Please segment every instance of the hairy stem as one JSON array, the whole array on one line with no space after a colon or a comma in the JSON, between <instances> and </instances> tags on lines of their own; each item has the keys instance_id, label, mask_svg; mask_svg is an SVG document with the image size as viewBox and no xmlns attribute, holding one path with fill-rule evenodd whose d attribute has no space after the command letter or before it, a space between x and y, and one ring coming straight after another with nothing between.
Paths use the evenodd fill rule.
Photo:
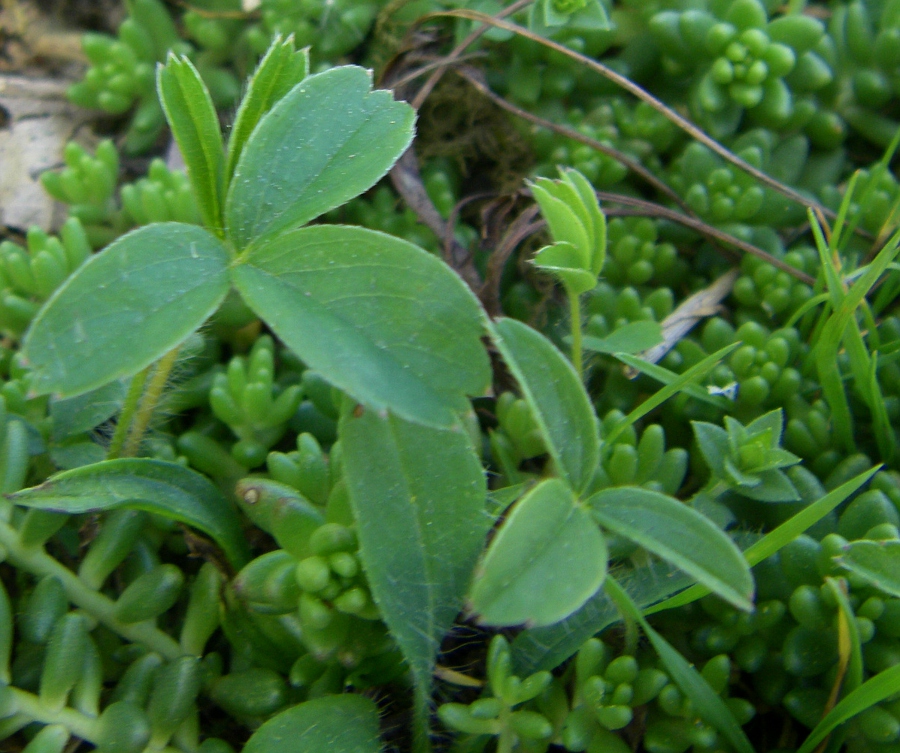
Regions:
<instances>
[{"instance_id":1,"label":"hairy stem","mask_svg":"<svg viewBox=\"0 0 900 753\"><path fill-rule=\"evenodd\" d=\"M179 348L175 347L159 360L153 374L142 397L136 413L122 454L126 457L134 457L140 448L140 444L153 416L178 355Z\"/></svg>"},{"instance_id":2,"label":"hairy stem","mask_svg":"<svg viewBox=\"0 0 900 753\"><path fill-rule=\"evenodd\" d=\"M569 300L570 309L572 344L572 353L571 360L580 380L583 380L582 343L582 329L580 299L579 295L571 291L567 291L567 295Z\"/></svg>"},{"instance_id":3,"label":"hairy stem","mask_svg":"<svg viewBox=\"0 0 900 753\"><path fill-rule=\"evenodd\" d=\"M132 378L109 448L106 459L110 460L120 457L131 424L139 403L151 367L147 367Z\"/></svg>"}]
</instances>

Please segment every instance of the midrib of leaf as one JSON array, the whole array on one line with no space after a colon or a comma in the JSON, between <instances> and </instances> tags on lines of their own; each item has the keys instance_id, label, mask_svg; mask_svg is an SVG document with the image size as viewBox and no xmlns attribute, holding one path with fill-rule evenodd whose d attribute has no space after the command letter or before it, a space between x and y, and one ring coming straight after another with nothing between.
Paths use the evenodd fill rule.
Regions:
<instances>
[{"instance_id":1,"label":"midrib of leaf","mask_svg":"<svg viewBox=\"0 0 900 753\"><path fill-rule=\"evenodd\" d=\"M215 147L210 142L201 136L199 139L200 143L200 148L203 154L205 164L210 175L210 179L212 183L212 198L215 203L215 218L217 223L221 223L221 176L216 174L215 168L216 160ZM202 122L202 114L198 111L197 106L198 102L192 98L185 96L191 115L193 123ZM181 94L184 96L183 89Z\"/></svg>"},{"instance_id":2,"label":"midrib of leaf","mask_svg":"<svg viewBox=\"0 0 900 753\"><path fill-rule=\"evenodd\" d=\"M411 492L411 477L402 459L402 455L398 451L397 458L405 485L404 492L406 497L410 499L415 512L413 516L417 547L416 552L423 571L427 573L426 590L428 632L425 634L428 639L438 641L434 637L436 624L434 618L436 601L433 574L426 557L421 556L427 546L421 519L421 510L418 505L416 496ZM419 678L419 685L428 686L427 678Z\"/></svg>"},{"instance_id":3,"label":"midrib of leaf","mask_svg":"<svg viewBox=\"0 0 900 753\"><path fill-rule=\"evenodd\" d=\"M484 476L473 447L463 431L428 427L369 409L359 414L347 400L342 411L341 430L346 443L344 460L351 501L357 517L362 559L369 575L373 596L409 665L415 682L416 711L414 724L417 752L428 748L427 724L433 662L445 630L451 627L486 530L482 525ZM438 463L437 451L446 446L447 456ZM372 454L372 444L380 449L377 457ZM458 544L452 551L447 548L454 541Z\"/></svg>"}]
</instances>

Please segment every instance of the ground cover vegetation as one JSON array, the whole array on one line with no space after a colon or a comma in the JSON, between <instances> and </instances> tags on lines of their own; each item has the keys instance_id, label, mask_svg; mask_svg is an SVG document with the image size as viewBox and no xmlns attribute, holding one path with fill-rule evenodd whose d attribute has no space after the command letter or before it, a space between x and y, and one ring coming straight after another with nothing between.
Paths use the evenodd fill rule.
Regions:
<instances>
[{"instance_id":1,"label":"ground cover vegetation","mask_svg":"<svg viewBox=\"0 0 900 753\"><path fill-rule=\"evenodd\" d=\"M88 68L68 93L73 103L106 113L96 149L70 143L42 184L69 212L56 233L36 228L0 242L0 739L3 750L37 753L313 753L437 752L886 753L900 750L900 271L900 186L892 168L900 138L900 1L814 2L747 0L522 0L518 2L205 0L167 5L158 0L128 0L120 26L83 36ZM125 179L123 163L147 166Z\"/></svg>"}]
</instances>

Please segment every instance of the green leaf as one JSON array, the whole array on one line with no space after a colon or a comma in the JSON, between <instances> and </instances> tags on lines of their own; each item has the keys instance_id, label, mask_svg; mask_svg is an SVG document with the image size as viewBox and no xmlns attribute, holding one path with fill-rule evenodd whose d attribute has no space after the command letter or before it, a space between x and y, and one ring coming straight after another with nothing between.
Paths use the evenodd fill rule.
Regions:
<instances>
[{"instance_id":1,"label":"green leaf","mask_svg":"<svg viewBox=\"0 0 900 753\"><path fill-rule=\"evenodd\" d=\"M880 702L900 691L900 665L895 665L872 677L850 693L838 703L831 710L812 731L796 753L813 753L824 739L837 727Z\"/></svg>"},{"instance_id":2,"label":"green leaf","mask_svg":"<svg viewBox=\"0 0 900 753\"><path fill-rule=\"evenodd\" d=\"M165 65L157 69L157 87L161 104L180 150L195 194L204 224L218 235L222 235L222 207L224 191L224 147L218 118L211 97L199 74L188 58L170 53Z\"/></svg>"},{"instance_id":3,"label":"green leaf","mask_svg":"<svg viewBox=\"0 0 900 753\"><path fill-rule=\"evenodd\" d=\"M516 501L534 484L531 480L518 483L488 492L486 510L492 521L496 522L505 511Z\"/></svg>"},{"instance_id":4,"label":"green leaf","mask_svg":"<svg viewBox=\"0 0 900 753\"><path fill-rule=\"evenodd\" d=\"M443 637L454 622L491 521L485 513L486 483L481 464L467 434L460 426L450 430L436 429L346 404L340 423L344 473L357 524L361 555L375 602L411 669L417 685L419 728L425 728L435 657Z\"/></svg>"},{"instance_id":5,"label":"green leaf","mask_svg":"<svg viewBox=\"0 0 900 753\"><path fill-rule=\"evenodd\" d=\"M586 7L582 11L578 12L574 15L573 26L582 29L594 31L610 30L614 27L603 3L599 0L588 0Z\"/></svg>"},{"instance_id":6,"label":"green leaf","mask_svg":"<svg viewBox=\"0 0 900 753\"><path fill-rule=\"evenodd\" d=\"M251 77L233 124L229 138L225 173L226 183L230 181L246 143L257 124L265 114L295 86L307 76L309 71L309 59L308 48L295 52L293 38L283 39L277 36Z\"/></svg>"},{"instance_id":7,"label":"green leaf","mask_svg":"<svg viewBox=\"0 0 900 753\"><path fill-rule=\"evenodd\" d=\"M599 448L598 421L592 404L571 364L550 341L533 329L513 319L499 319L491 326L492 338L519 384L524 398L529 404L550 453L559 471L577 492L582 491L591 480L599 460Z\"/></svg>"},{"instance_id":8,"label":"green leaf","mask_svg":"<svg viewBox=\"0 0 900 753\"><path fill-rule=\"evenodd\" d=\"M635 354L659 344L663 340L661 324L653 321L634 321L625 324L615 330L606 337L600 338L589 336L585 336L582 343L583 347L588 350L601 353L622 353Z\"/></svg>"},{"instance_id":9,"label":"green leaf","mask_svg":"<svg viewBox=\"0 0 900 753\"><path fill-rule=\"evenodd\" d=\"M564 14L557 11L554 7L552 0L541 0L539 7L543 14L543 21L546 26L551 27L556 27L564 25L569 19L569 14Z\"/></svg>"},{"instance_id":10,"label":"green leaf","mask_svg":"<svg viewBox=\"0 0 900 753\"><path fill-rule=\"evenodd\" d=\"M305 78L264 115L250 136L238 161L226 202L226 222L229 236L237 249L306 223L323 213L344 203L369 188L383 176L409 145L413 135L414 111L405 103L395 101L388 90L371 91L371 73L355 66L342 66Z\"/></svg>"},{"instance_id":11,"label":"green leaf","mask_svg":"<svg viewBox=\"0 0 900 753\"><path fill-rule=\"evenodd\" d=\"M788 478L781 470L771 469L755 474L759 480L759 484L752 486L741 486L734 489L737 493L750 499L765 502L790 502L800 500L800 496Z\"/></svg>"},{"instance_id":12,"label":"green leaf","mask_svg":"<svg viewBox=\"0 0 900 753\"><path fill-rule=\"evenodd\" d=\"M470 593L470 610L479 615L479 623L494 625L516 625L525 623L532 626L549 625L567 617L581 607L600 587L606 575L607 553L604 539L589 515L579 504L570 488L560 479L547 479L527 493L512 509L492 541L477 571Z\"/></svg>"},{"instance_id":13,"label":"green leaf","mask_svg":"<svg viewBox=\"0 0 900 753\"><path fill-rule=\"evenodd\" d=\"M218 307L229 289L227 250L214 236L197 226L175 223L156 223L128 233L83 264L49 299L33 322L23 344L23 355L33 370L32 389L36 394L55 393L62 397L74 396L100 387L119 378L131 376L186 340Z\"/></svg>"},{"instance_id":14,"label":"green leaf","mask_svg":"<svg viewBox=\"0 0 900 753\"><path fill-rule=\"evenodd\" d=\"M768 432L770 435L770 447L774 449L780 445L782 438L784 426L784 415L782 409L778 408L760 416L744 426L729 416L726 417L726 424L736 432L741 428L746 435L753 435ZM798 459L793 462L798 462Z\"/></svg>"},{"instance_id":15,"label":"green leaf","mask_svg":"<svg viewBox=\"0 0 900 753\"><path fill-rule=\"evenodd\" d=\"M629 539L688 573L721 597L737 607L748 611L752 610L753 581L748 564L734 542L708 519L682 502L663 494L638 487L617 487L599 491L587 500L593 515L603 527Z\"/></svg>"},{"instance_id":16,"label":"green leaf","mask_svg":"<svg viewBox=\"0 0 900 753\"><path fill-rule=\"evenodd\" d=\"M876 588L890 595L900 597L900 541L896 540L873 541L869 540L853 541L845 547L843 555L836 560L841 566Z\"/></svg>"},{"instance_id":17,"label":"green leaf","mask_svg":"<svg viewBox=\"0 0 900 753\"><path fill-rule=\"evenodd\" d=\"M253 250L233 271L233 280L247 303L306 364L358 401L377 411L389 410L409 420L435 426L454 426L457 412L467 406L464 396L482 394L490 380L489 360L481 341L484 318L476 298L460 279L436 257L405 241L363 228L319 225L292 231Z\"/></svg>"},{"instance_id":18,"label":"green leaf","mask_svg":"<svg viewBox=\"0 0 900 753\"><path fill-rule=\"evenodd\" d=\"M322 697L299 704L277 714L260 726L243 747L243 753L337 753L380 753L382 747L379 737L379 716L377 706L369 699L357 694L344 694Z\"/></svg>"},{"instance_id":19,"label":"green leaf","mask_svg":"<svg viewBox=\"0 0 900 753\"><path fill-rule=\"evenodd\" d=\"M40 485L8 496L15 504L31 508L76 514L125 508L148 511L190 525L210 536L224 551L237 570L248 559L248 550L239 518L234 508L207 478L176 463L144 458L128 458L107 461L57 474Z\"/></svg>"},{"instance_id":20,"label":"green leaf","mask_svg":"<svg viewBox=\"0 0 900 753\"><path fill-rule=\"evenodd\" d=\"M624 615L638 622L651 642L668 674L685 695L692 701L695 712L699 717L718 730L733 748L740 753L754 753L754 749L730 709L704 678L683 656L649 625L644 617L624 590L612 579L607 579L606 589Z\"/></svg>"}]
</instances>

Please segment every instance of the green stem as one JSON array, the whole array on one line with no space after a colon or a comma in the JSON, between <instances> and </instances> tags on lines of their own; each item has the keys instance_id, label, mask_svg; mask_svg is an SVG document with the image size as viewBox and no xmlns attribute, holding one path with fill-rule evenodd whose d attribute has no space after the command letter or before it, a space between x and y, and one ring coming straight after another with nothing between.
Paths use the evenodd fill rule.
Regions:
<instances>
[{"instance_id":1,"label":"green stem","mask_svg":"<svg viewBox=\"0 0 900 753\"><path fill-rule=\"evenodd\" d=\"M512 753L516 740L516 735L509 723L509 717L511 714L511 709L507 707L501 713L499 719L501 727L501 731L497 741L496 753Z\"/></svg>"},{"instance_id":2,"label":"green stem","mask_svg":"<svg viewBox=\"0 0 900 753\"><path fill-rule=\"evenodd\" d=\"M582 329L580 303L580 299L579 295L567 291L570 307L570 311L572 342L572 356L571 360L580 380L583 380L582 345Z\"/></svg>"},{"instance_id":3,"label":"green stem","mask_svg":"<svg viewBox=\"0 0 900 753\"><path fill-rule=\"evenodd\" d=\"M60 710L50 710L42 704L38 696L14 687L9 687L8 692L12 693L18 712L23 714L35 721L46 725L59 724L65 727L75 736L92 742L96 740L97 734L97 720L71 708L64 708Z\"/></svg>"},{"instance_id":4,"label":"green stem","mask_svg":"<svg viewBox=\"0 0 900 753\"><path fill-rule=\"evenodd\" d=\"M64 726L74 736L88 741L96 744L98 733L98 720L71 708L66 708L56 711L49 709L42 704L38 696L14 687L9 687L8 692L12 693L18 712L36 722L47 725L56 724ZM158 753L180 753L177 749L167 745L165 748L159 749Z\"/></svg>"},{"instance_id":5,"label":"green stem","mask_svg":"<svg viewBox=\"0 0 900 753\"><path fill-rule=\"evenodd\" d=\"M125 624L115 618L115 602L91 588L39 546L27 547L22 545L17 531L9 525L0 521L0 544L7 552L7 560L13 565L39 577L50 575L59 579L69 600L102 623L130 641L144 645L168 659L173 659L186 653L174 639L148 622Z\"/></svg>"},{"instance_id":6,"label":"green stem","mask_svg":"<svg viewBox=\"0 0 900 753\"><path fill-rule=\"evenodd\" d=\"M106 459L111 460L120 456L134 415L137 409L151 367L147 367L132 378L127 394L125 398L109 448Z\"/></svg>"},{"instance_id":7,"label":"green stem","mask_svg":"<svg viewBox=\"0 0 900 753\"><path fill-rule=\"evenodd\" d=\"M149 425L173 367L177 359L179 348L176 347L163 356L158 362L152 377L141 399L140 404L135 416L122 454L126 457L132 457L136 455L140 447L141 441Z\"/></svg>"}]
</instances>

